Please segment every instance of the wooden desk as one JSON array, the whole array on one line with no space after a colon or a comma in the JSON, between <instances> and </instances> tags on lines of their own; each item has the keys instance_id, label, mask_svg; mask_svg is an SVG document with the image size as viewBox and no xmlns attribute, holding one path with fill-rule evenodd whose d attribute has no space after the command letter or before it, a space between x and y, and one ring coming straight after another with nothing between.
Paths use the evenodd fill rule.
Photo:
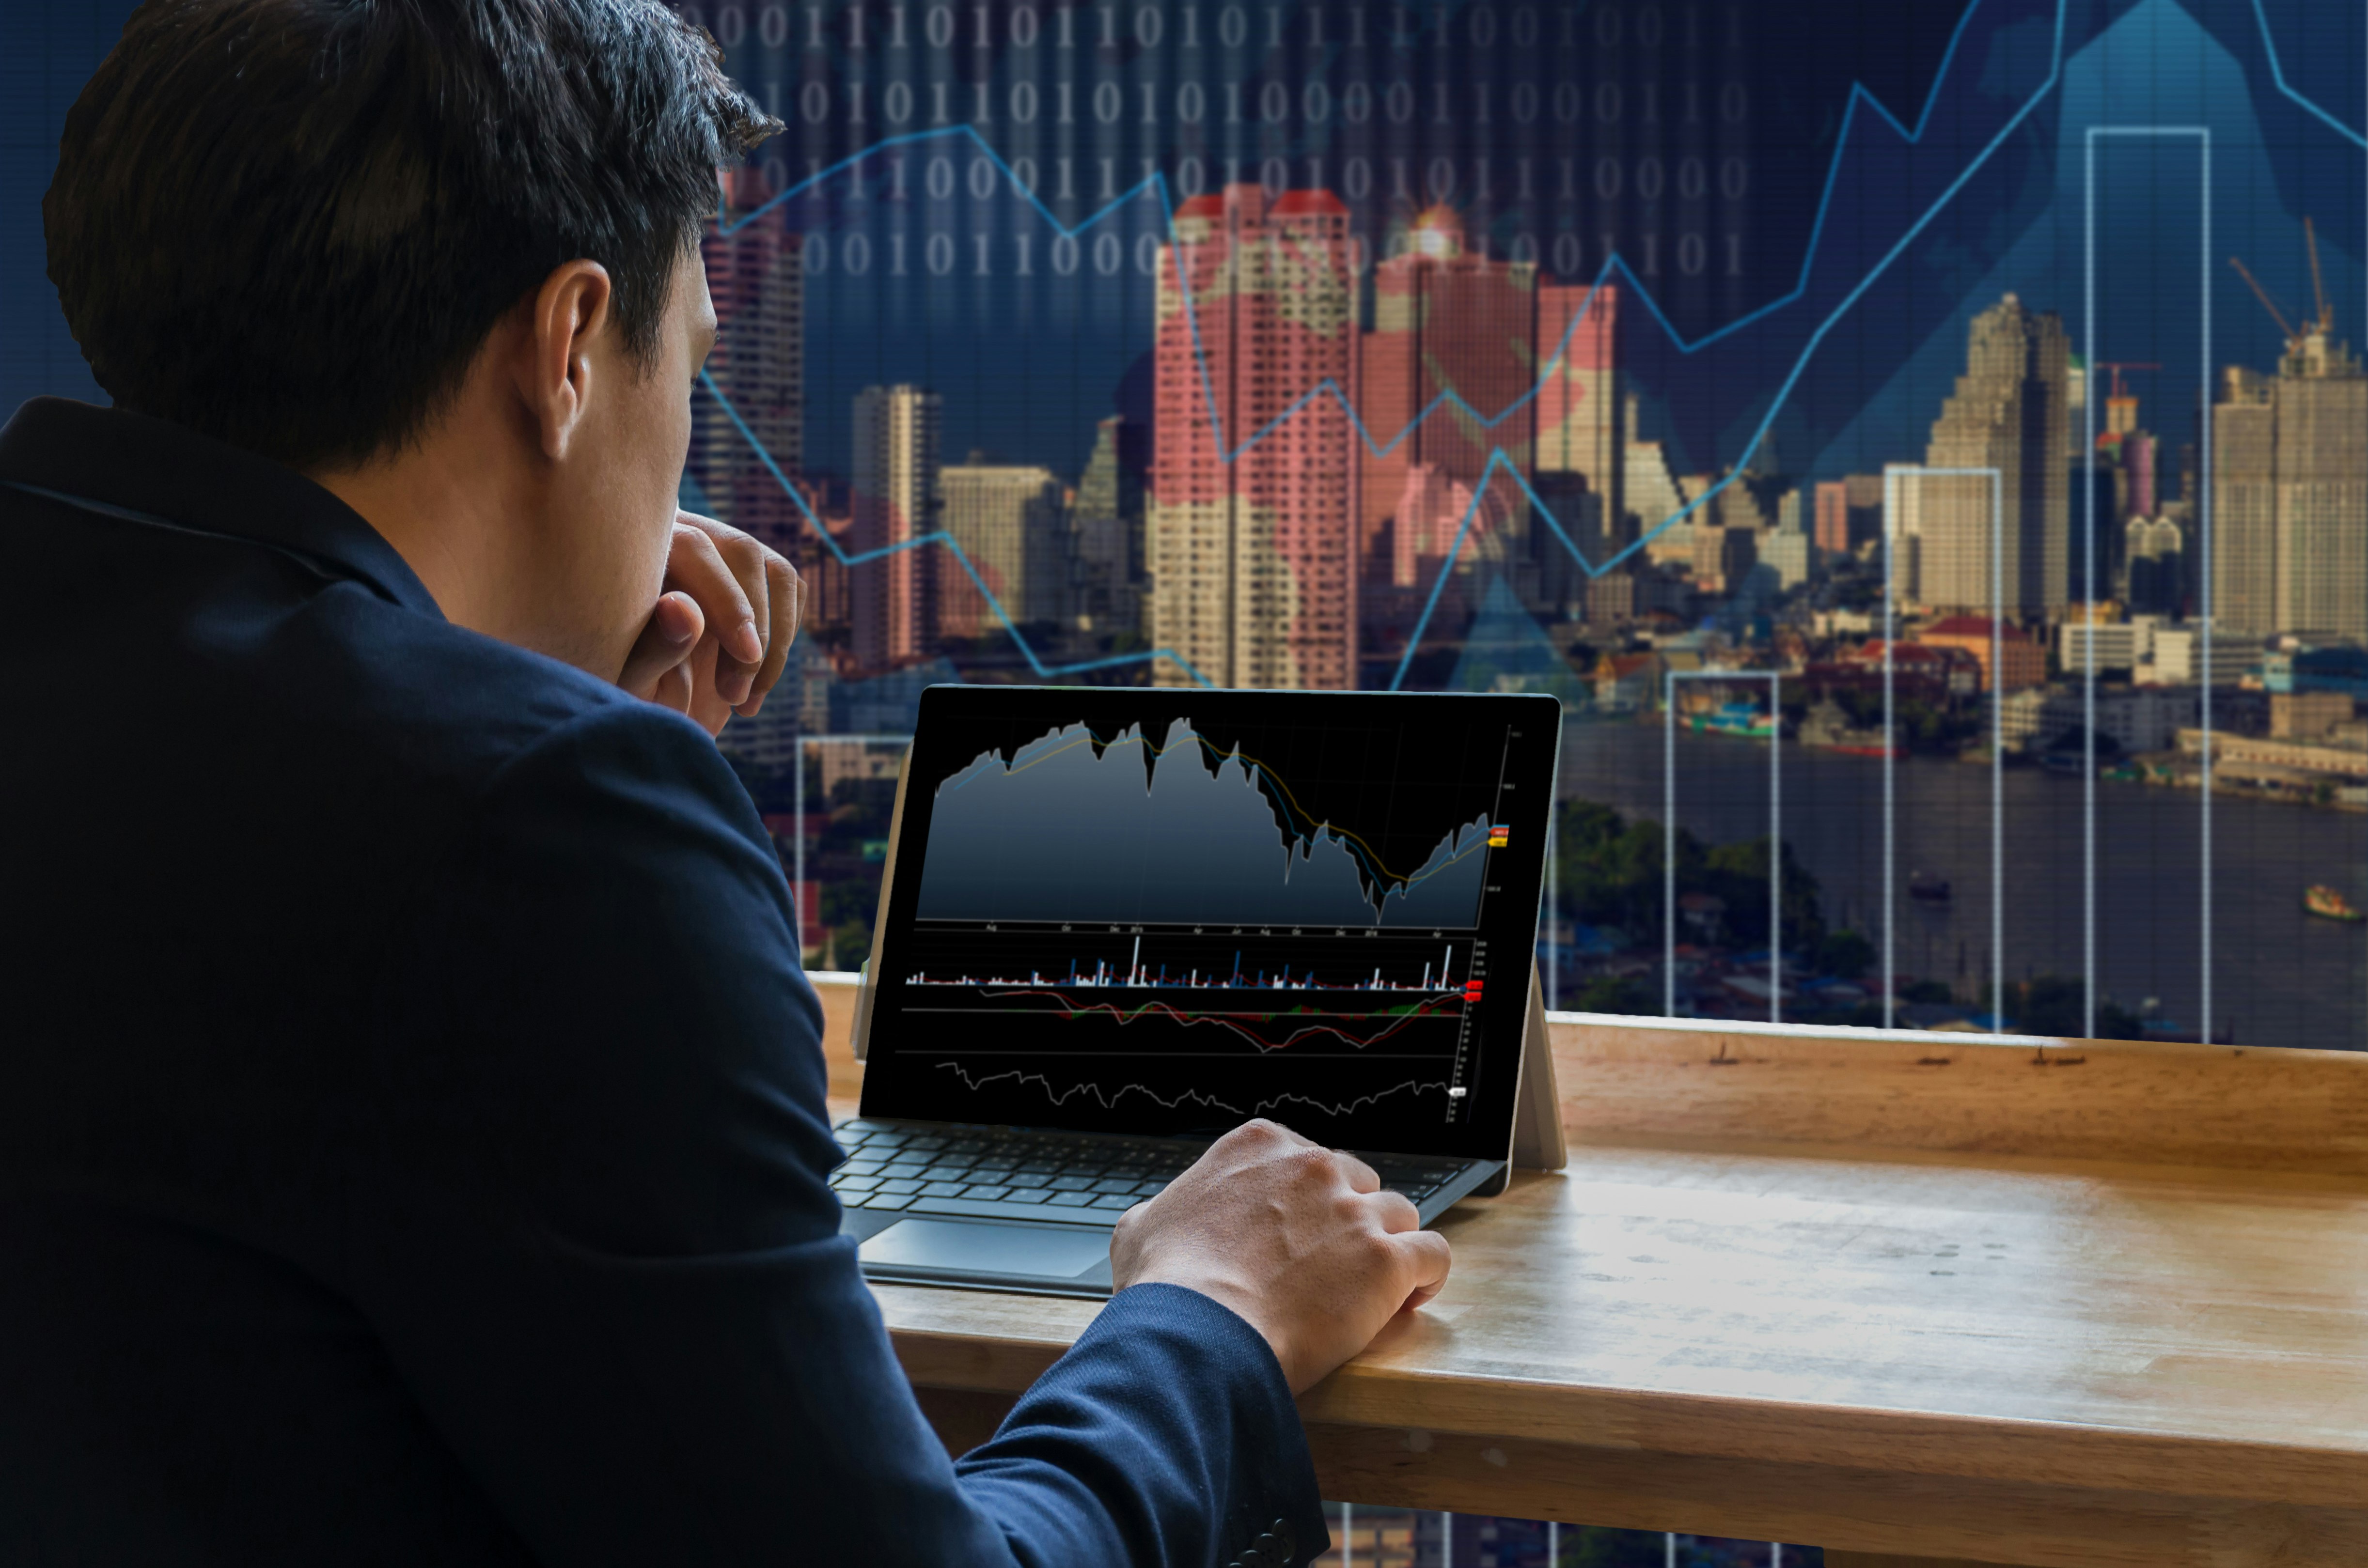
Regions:
<instances>
[{"instance_id":1,"label":"wooden desk","mask_svg":"<svg viewBox=\"0 0 2368 1568\"><path fill-rule=\"evenodd\" d=\"M1554 1044L1574 1154L1565 1173L1524 1175L1504 1198L1463 1205L1441 1223L1457 1254L1447 1291L1302 1400L1326 1494L1334 1499L1819 1543L1839 1568L1944 1560L2081 1568L2308 1568L2368 1562L2368 1057L2327 1053L1840 1033L1813 1037L1556 1021ZM884 1286L877 1292L905 1366L950 1445L974 1442L1090 1320L1093 1302ZM840 1056L833 1088L851 1092L859 1068Z\"/></svg>"}]
</instances>

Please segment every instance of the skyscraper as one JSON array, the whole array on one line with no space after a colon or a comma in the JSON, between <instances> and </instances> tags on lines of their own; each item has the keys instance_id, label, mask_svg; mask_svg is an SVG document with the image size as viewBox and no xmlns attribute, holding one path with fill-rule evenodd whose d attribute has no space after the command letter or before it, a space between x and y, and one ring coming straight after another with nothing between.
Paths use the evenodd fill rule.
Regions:
<instances>
[{"instance_id":1,"label":"skyscraper","mask_svg":"<svg viewBox=\"0 0 2368 1568\"><path fill-rule=\"evenodd\" d=\"M1013 623L1051 620L1059 615L1066 568L1065 532L1060 482L1042 467L988 463L974 452L967 464L944 466L939 475L939 527L956 541ZM936 624L939 638L973 638L1000 630L1001 624L985 595L949 551L939 560Z\"/></svg>"},{"instance_id":2,"label":"skyscraper","mask_svg":"<svg viewBox=\"0 0 2368 1568\"><path fill-rule=\"evenodd\" d=\"M1522 401L1538 376L1536 269L1532 264L1494 260L1469 247L1460 215L1440 205L1420 213L1405 235L1405 249L1375 267L1373 328L1360 343L1360 412L1372 442L1389 449L1378 456L1361 448L1360 548L1369 579L1383 581L1409 551L1382 539L1394 520L1401 531L1435 532L1436 517L1396 517L1401 497L1429 494L1427 485L1476 487L1498 448L1528 473L1537 402ZM1452 392L1469 408L1434 402ZM1417 468L1429 471L1424 483L1408 483ZM1519 488L1500 478L1511 501Z\"/></svg>"},{"instance_id":3,"label":"skyscraper","mask_svg":"<svg viewBox=\"0 0 2368 1568\"><path fill-rule=\"evenodd\" d=\"M1534 357L1536 373L1543 377L1536 402L1535 471L1542 480L1558 474L1577 475L1584 483L1587 494L1596 496L1602 540L1615 550L1634 542L1640 529L1658 527L1671 513L1645 516L1626 492L1623 442L1623 396L1618 359L1619 290L1608 284L1598 288L1547 283L1540 288Z\"/></svg>"},{"instance_id":4,"label":"skyscraper","mask_svg":"<svg viewBox=\"0 0 2368 1568\"><path fill-rule=\"evenodd\" d=\"M2132 615L2178 615L2185 605L2187 587L2184 575L2185 540L2180 524L2167 517L2156 518L2134 517L2125 528L2125 597Z\"/></svg>"},{"instance_id":5,"label":"skyscraper","mask_svg":"<svg viewBox=\"0 0 2368 1568\"><path fill-rule=\"evenodd\" d=\"M1079 631L1103 633L1141 629L1144 541L1144 494L1140 456L1135 450L1146 430L1119 415L1099 421L1097 440L1078 485L1071 515L1070 573L1066 597L1059 613Z\"/></svg>"},{"instance_id":6,"label":"skyscraper","mask_svg":"<svg viewBox=\"0 0 2368 1568\"><path fill-rule=\"evenodd\" d=\"M939 476L941 403L938 394L908 384L866 387L855 396L851 465L854 551L861 553L905 543L934 530ZM902 550L852 569L853 650L862 665L878 670L928 653L936 623L936 590L942 551L933 545Z\"/></svg>"},{"instance_id":7,"label":"skyscraper","mask_svg":"<svg viewBox=\"0 0 2368 1568\"><path fill-rule=\"evenodd\" d=\"M1300 401L1327 379L1355 398L1355 290L1347 208L1326 191L1289 191L1269 201L1258 185L1238 185L1188 201L1177 213L1174 244L1160 252L1156 347L1156 447L1145 533L1153 588L1151 638L1216 685L1349 688L1356 683L1355 467L1347 415L1329 396ZM1189 684L1190 676L1170 661L1160 661L1155 677L1164 684Z\"/></svg>"},{"instance_id":8,"label":"skyscraper","mask_svg":"<svg viewBox=\"0 0 2368 1568\"><path fill-rule=\"evenodd\" d=\"M768 195L757 170L744 167L725 174L723 210L701 238L701 251L719 334L705 368L783 476L797 479L803 463L803 270L800 236L787 228L787 206L775 207L727 235L721 230L759 207ZM717 516L763 539L803 565L819 548L793 498L712 396L696 387L693 393L693 432L686 467Z\"/></svg>"},{"instance_id":9,"label":"skyscraper","mask_svg":"<svg viewBox=\"0 0 2368 1568\"><path fill-rule=\"evenodd\" d=\"M1880 474L1850 474L1841 480L1817 483L1814 494L1814 542L1818 550L1836 554L1852 553L1861 543L1879 537L1882 529L1883 480Z\"/></svg>"},{"instance_id":10,"label":"skyscraper","mask_svg":"<svg viewBox=\"0 0 2368 1568\"><path fill-rule=\"evenodd\" d=\"M1621 492L1649 537L1647 553L1655 558L1691 558L1701 508L1674 523L1668 521L1683 512L1689 500L1672 472L1664 442L1630 439L1623 445Z\"/></svg>"},{"instance_id":11,"label":"skyscraper","mask_svg":"<svg viewBox=\"0 0 2368 1568\"><path fill-rule=\"evenodd\" d=\"M2001 477L1995 495L1988 477L1918 476L1913 479L1917 569L1911 597L1937 608L2036 619L2066 605L2069 556L2069 442L2066 413L2068 347L2060 318L2052 312L2032 312L2011 292L1970 324L1967 367L1933 426L1925 466L1933 469L1997 469Z\"/></svg>"},{"instance_id":12,"label":"skyscraper","mask_svg":"<svg viewBox=\"0 0 2368 1568\"><path fill-rule=\"evenodd\" d=\"M2317 631L2368 640L2368 382L2358 359L2315 324L2294 338L2273 378L2236 366L2226 369L2221 400L2212 409L2214 437L2211 529L2212 608L2215 627L2237 633Z\"/></svg>"},{"instance_id":13,"label":"skyscraper","mask_svg":"<svg viewBox=\"0 0 2368 1568\"><path fill-rule=\"evenodd\" d=\"M1818 550L1836 554L1847 553L1851 547L1848 487L1843 481L1817 483L1815 493L1814 540Z\"/></svg>"}]
</instances>

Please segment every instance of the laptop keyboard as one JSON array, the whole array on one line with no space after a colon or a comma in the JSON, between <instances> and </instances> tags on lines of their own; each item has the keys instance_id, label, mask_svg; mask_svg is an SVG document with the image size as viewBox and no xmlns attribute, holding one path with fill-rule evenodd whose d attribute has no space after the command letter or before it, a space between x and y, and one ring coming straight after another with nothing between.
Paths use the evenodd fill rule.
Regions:
<instances>
[{"instance_id":1,"label":"laptop keyboard","mask_svg":"<svg viewBox=\"0 0 2368 1568\"><path fill-rule=\"evenodd\" d=\"M845 1208L996 1218L1026 1217L1088 1223L1114 1223L1118 1213L1156 1194L1200 1156L1206 1145L1171 1140L900 1123L856 1119L834 1130L848 1157L829 1179ZM1419 1205L1468 1162L1365 1155L1385 1185Z\"/></svg>"}]
</instances>

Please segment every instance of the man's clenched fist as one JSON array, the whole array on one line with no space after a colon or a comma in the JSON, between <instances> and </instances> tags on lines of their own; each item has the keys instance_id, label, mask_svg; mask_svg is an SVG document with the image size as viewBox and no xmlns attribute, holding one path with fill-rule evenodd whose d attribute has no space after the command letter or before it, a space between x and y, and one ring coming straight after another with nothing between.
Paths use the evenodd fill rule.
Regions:
<instances>
[{"instance_id":1,"label":"man's clenched fist","mask_svg":"<svg viewBox=\"0 0 2368 1568\"><path fill-rule=\"evenodd\" d=\"M734 712L753 717L784 668L803 611L803 583L791 562L749 535L708 517L677 511L663 591L618 680L624 690L689 714L714 735Z\"/></svg>"}]
</instances>

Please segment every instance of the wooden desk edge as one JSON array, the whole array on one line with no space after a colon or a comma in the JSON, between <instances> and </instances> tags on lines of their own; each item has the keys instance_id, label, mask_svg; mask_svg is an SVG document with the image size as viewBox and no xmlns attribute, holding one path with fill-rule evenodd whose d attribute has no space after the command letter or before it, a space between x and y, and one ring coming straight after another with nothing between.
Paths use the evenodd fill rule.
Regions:
<instances>
[{"instance_id":1,"label":"wooden desk edge","mask_svg":"<svg viewBox=\"0 0 2368 1568\"><path fill-rule=\"evenodd\" d=\"M2214 1496L2248 1504L2339 1507L2368 1496L2368 1456L2359 1452L2039 1420L1496 1378L1415 1373L1352 1362L1298 1401L1309 1427L1389 1433L1408 1443L1460 1438L1485 1445L1512 1443L1598 1453L1648 1453L1714 1463L1765 1461L1919 1476L1937 1481L2061 1487L2066 1475L2081 1476L2081 1486ZM989 1398L1004 1410L1066 1350L1073 1337L959 1333L934 1323L950 1310L941 1291L890 1287L879 1291L899 1359L914 1385ZM1081 1301L1075 1315L1080 1332L1095 1308Z\"/></svg>"}]
</instances>

